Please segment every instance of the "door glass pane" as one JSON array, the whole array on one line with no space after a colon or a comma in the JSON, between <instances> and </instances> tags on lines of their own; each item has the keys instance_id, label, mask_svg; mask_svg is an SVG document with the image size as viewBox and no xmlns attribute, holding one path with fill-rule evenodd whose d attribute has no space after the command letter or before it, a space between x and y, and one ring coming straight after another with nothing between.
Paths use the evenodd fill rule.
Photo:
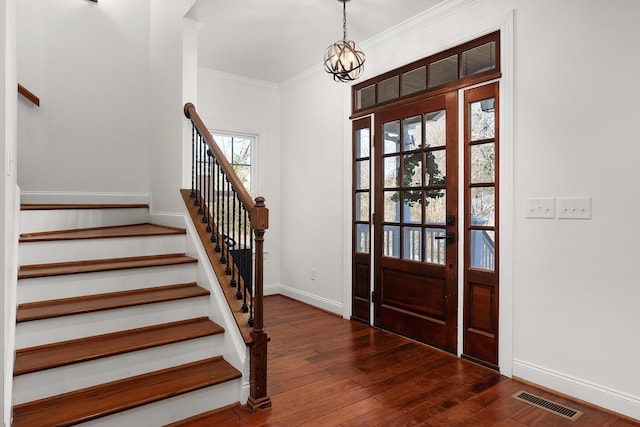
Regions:
<instances>
[{"instance_id":1,"label":"door glass pane","mask_svg":"<svg viewBox=\"0 0 640 427\"><path fill-rule=\"evenodd\" d=\"M367 253L370 251L370 228L368 224L356 224L355 249L356 252Z\"/></svg>"},{"instance_id":2,"label":"door glass pane","mask_svg":"<svg viewBox=\"0 0 640 427\"><path fill-rule=\"evenodd\" d=\"M400 193L397 191L384 191L384 210L383 221L388 222L400 222Z\"/></svg>"},{"instance_id":3,"label":"door glass pane","mask_svg":"<svg viewBox=\"0 0 640 427\"><path fill-rule=\"evenodd\" d=\"M355 154L356 158L362 158L370 156L370 128L364 128L356 131L356 147Z\"/></svg>"},{"instance_id":4,"label":"door glass pane","mask_svg":"<svg viewBox=\"0 0 640 427\"><path fill-rule=\"evenodd\" d=\"M494 143L471 145L470 172L471 183L493 183L495 180L495 148Z\"/></svg>"},{"instance_id":5,"label":"door glass pane","mask_svg":"<svg viewBox=\"0 0 640 427\"><path fill-rule=\"evenodd\" d=\"M422 144L422 116L415 116L403 120L403 151L409 151L414 150L420 148Z\"/></svg>"},{"instance_id":6,"label":"door glass pane","mask_svg":"<svg viewBox=\"0 0 640 427\"><path fill-rule=\"evenodd\" d=\"M433 112L425 114L425 147L438 147L446 145L446 114L444 109L440 111Z\"/></svg>"},{"instance_id":7,"label":"door glass pane","mask_svg":"<svg viewBox=\"0 0 640 427\"><path fill-rule=\"evenodd\" d=\"M462 77L468 76L490 70L495 68L495 61L496 57L495 50L495 42L492 42L467 50L462 53Z\"/></svg>"},{"instance_id":8,"label":"door glass pane","mask_svg":"<svg viewBox=\"0 0 640 427\"><path fill-rule=\"evenodd\" d=\"M403 245L402 258L411 260L420 261L422 260L422 228L418 227L403 227Z\"/></svg>"},{"instance_id":9,"label":"door glass pane","mask_svg":"<svg viewBox=\"0 0 640 427\"><path fill-rule=\"evenodd\" d=\"M418 223L418 224L422 222L422 191L406 191L402 193L403 195L403 222L410 223Z\"/></svg>"},{"instance_id":10,"label":"door glass pane","mask_svg":"<svg viewBox=\"0 0 640 427\"><path fill-rule=\"evenodd\" d=\"M495 231L477 230L471 230L470 244L471 248L470 255L470 266L474 268L493 271L495 268Z\"/></svg>"},{"instance_id":11,"label":"door glass pane","mask_svg":"<svg viewBox=\"0 0 640 427\"><path fill-rule=\"evenodd\" d=\"M355 215L356 221L369 221L370 214L369 213L370 209L369 196L369 192L362 192L356 193L355 204Z\"/></svg>"},{"instance_id":12,"label":"door glass pane","mask_svg":"<svg viewBox=\"0 0 640 427\"><path fill-rule=\"evenodd\" d=\"M472 225L495 226L495 187L475 187L471 189L471 216Z\"/></svg>"},{"instance_id":13,"label":"door glass pane","mask_svg":"<svg viewBox=\"0 0 640 427\"><path fill-rule=\"evenodd\" d=\"M400 257L400 226L384 226L383 237L383 255L389 257Z\"/></svg>"},{"instance_id":14,"label":"door glass pane","mask_svg":"<svg viewBox=\"0 0 640 427\"><path fill-rule=\"evenodd\" d=\"M445 190L427 190L425 193L425 224L445 224L446 220L446 199Z\"/></svg>"},{"instance_id":15,"label":"door glass pane","mask_svg":"<svg viewBox=\"0 0 640 427\"><path fill-rule=\"evenodd\" d=\"M446 150L442 149L441 150L429 151L426 153L425 176L425 185L429 186L432 185L443 185L446 181Z\"/></svg>"},{"instance_id":16,"label":"door glass pane","mask_svg":"<svg viewBox=\"0 0 640 427\"><path fill-rule=\"evenodd\" d=\"M458 55L453 55L441 60L429 64L429 88L434 87L458 79Z\"/></svg>"},{"instance_id":17,"label":"door glass pane","mask_svg":"<svg viewBox=\"0 0 640 427\"><path fill-rule=\"evenodd\" d=\"M394 188L399 187L400 159L400 156L393 156L384 158L384 188Z\"/></svg>"},{"instance_id":18,"label":"door glass pane","mask_svg":"<svg viewBox=\"0 0 640 427\"><path fill-rule=\"evenodd\" d=\"M384 123L383 127L384 139L384 153L397 153L400 149L400 121L395 121L391 122Z\"/></svg>"},{"instance_id":19,"label":"door glass pane","mask_svg":"<svg viewBox=\"0 0 640 427\"><path fill-rule=\"evenodd\" d=\"M412 153L414 154L405 155L403 161L404 161L403 170L403 185L409 187L418 187L422 185L422 153Z\"/></svg>"},{"instance_id":20,"label":"door glass pane","mask_svg":"<svg viewBox=\"0 0 640 427\"><path fill-rule=\"evenodd\" d=\"M356 172L355 170L356 176L356 189L370 189L370 175L369 160L364 160L362 161L357 161L355 164Z\"/></svg>"},{"instance_id":21,"label":"door glass pane","mask_svg":"<svg viewBox=\"0 0 640 427\"><path fill-rule=\"evenodd\" d=\"M475 141L495 138L495 106L494 99L492 98L472 103L471 104L470 125L471 137L471 141Z\"/></svg>"},{"instance_id":22,"label":"door glass pane","mask_svg":"<svg viewBox=\"0 0 640 427\"><path fill-rule=\"evenodd\" d=\"M444 237L446 234L444 229L437 229L427 228L425 231L425 261L436 264L445 264L446 260L445 253L446 243L446 239L436 239L436 237Z\"/></svg>"}]
</instances>

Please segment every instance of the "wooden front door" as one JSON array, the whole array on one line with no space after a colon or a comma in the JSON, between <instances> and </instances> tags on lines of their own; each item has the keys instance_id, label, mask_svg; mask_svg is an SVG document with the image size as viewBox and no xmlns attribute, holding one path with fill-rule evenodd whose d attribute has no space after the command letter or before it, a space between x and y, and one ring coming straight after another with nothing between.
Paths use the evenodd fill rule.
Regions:
<instances>
[{"instance_id":1,"label":"wooden front door","mask_svg":"<svg viewBox=\"0 0 640 427\"><path fill-rule=\"evenodd\" d=\"M374 272L374 325L390 330L451 352L457 352L457 321L458 189L457 92L453 91L429 99L376 113L374 117Z\"/></svg>"}]
</instances>

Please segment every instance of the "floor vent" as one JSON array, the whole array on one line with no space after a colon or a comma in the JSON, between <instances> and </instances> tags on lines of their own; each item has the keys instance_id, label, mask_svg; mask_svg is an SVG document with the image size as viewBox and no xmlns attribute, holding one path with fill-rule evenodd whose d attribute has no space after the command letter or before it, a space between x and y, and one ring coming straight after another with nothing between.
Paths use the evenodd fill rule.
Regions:
<instances>
[{"instance_id":1,"label":"floor vent","mask_svg":"<svg viewBox=\"0 0 640 427\"><path fill-rule=\"evenodd\" d=\"M521 391L512 396L516 399L535 406L541 408L570 420L576 420L583 413L573 409L532 394L522 391Z\"/></svg>"}]
</instances>

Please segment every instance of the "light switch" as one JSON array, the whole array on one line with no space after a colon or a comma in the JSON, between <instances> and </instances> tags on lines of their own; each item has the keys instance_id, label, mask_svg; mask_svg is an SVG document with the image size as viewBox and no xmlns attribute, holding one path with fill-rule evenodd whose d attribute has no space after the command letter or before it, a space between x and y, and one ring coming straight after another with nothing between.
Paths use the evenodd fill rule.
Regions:
<instances>
[{"instance_id":1,"label":"light switch","mask_svg":"<svg viewBox=\"0 0 640 427\"><path fill-rule=\"evenodd\" d=\"M558 199L558 218L563 219L592 219L592 202L591 197L563 197Z\"/></svg>"},{"instance_id":2,"label":"light switch","mask_svg":"<svg viewBox=\"0 0 640 427\"><path fill-rule=\"evenodd\" d=\"M526 199L527 218L555 218L555 198L538 198L536 199Z\"/></svg>"}]
</instances>

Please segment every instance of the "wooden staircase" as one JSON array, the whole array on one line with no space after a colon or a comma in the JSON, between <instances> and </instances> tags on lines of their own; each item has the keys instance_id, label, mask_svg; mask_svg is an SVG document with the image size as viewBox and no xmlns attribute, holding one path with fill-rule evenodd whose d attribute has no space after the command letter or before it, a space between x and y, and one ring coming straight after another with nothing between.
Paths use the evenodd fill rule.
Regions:
<instances>
[{"instance_id":1,"label":"wooden staircase","mask_svg":"<svg viewBox=\"0 0 640 427\"><path fill-rule=\"evenodd\" d=\"M22 211L17 300L16 349L13 398L14 402L13 426L64 426L77 424L159 426L238 401L242 373L223 358L224 328L208 318L210 291L197 284L196 259L185 254L185 230L148 223L148 206L141 205L24 205Z\"/></svg>"}]
</instances>

